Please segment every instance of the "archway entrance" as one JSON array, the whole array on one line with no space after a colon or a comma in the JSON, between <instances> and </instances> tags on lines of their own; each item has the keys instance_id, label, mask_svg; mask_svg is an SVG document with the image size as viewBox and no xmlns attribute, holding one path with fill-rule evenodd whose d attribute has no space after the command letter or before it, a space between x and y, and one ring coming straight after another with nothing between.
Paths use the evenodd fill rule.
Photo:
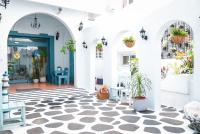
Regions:
<instances>
[{"instance_id":1,"label":"archway entrance","mask_svg":"<svg viewBox=\"0 0 200 134\"><path fill-rule=\"evenodd\" d=\"M74 84L74 54L67 51L65 55L60 52L61 47L65 44L65 42L73 38L65 25L55 18L46 14L39 13L37 14L32 14L24 17L15 23L11 30L9 34L8 41L8 70L10 77L11 83L28 83L32 82L36 78L43 82L55 83L53 79L53 72L58 68L56 67L61 67L62 69L67 68L69 69L69 76L70 84ZM37 19L37 27L32 27L36 22Z\"/></svg>"},{"instance_id":2,"label":"archway entrance","mask_svg":"<svg viewBox=\"0 0 200 134\"><path fill-rule=\"evenodd\" d=\"M161 40L161 103L168 106L172 106L178 108L183 108L184 104L186 104L189 100L191 85L191 80L192 78L194 61L193 56L193 33L191 27L184 22L182 21L176 21L173 23L171 23L165 31Z\"/></svg>"}]
</instances>

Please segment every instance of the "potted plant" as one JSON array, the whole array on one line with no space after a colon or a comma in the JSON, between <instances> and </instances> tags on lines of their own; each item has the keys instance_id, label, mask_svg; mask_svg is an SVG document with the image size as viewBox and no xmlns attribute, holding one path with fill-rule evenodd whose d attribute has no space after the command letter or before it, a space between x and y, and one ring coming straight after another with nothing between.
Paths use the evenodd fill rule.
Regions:
<instances>
[{"instance_id":1,"label":"potted plant","mask_svg":"<svg viewBox=\"0 0 200 134\"><path fill-rule=\"evenodd\" d=\"M129 37L125 37L123 40L124 44L128 47L130 48L134 46L135 44L135 38L132 36L127 36Z\"/></svg>"},{"instance_id":2,"label":"potted plant","mask_svg":"<svg viewBox=\"0 0 200 134\"><path fill-rule=\"evenodd\" d=\"M180 44L184 42L188 39L188 32L181 28L172 28L171 33L170 32L171 37L170 37L172 42L176 44Z\"/></svg>"},{"instance_id":3,"label":"potted plant","mask_svg":"<svg viewBox=\"0 0 200 134\"><path fill-rule=\"evenodd\" d=\"M38 83L39 81L39 74L40 72L39 67L39 63L40 55L38 51L34 51L32 57L33 70L32 74L32 78L34 83Z\"/></svg>"},{"instance_id":4,"label":"potted plant","mask_svg":"<svg viewBox=\"0 0 200 134\"><path fill-rule=\"evenodd\" d=\"M101 51L103 51L103 44L101 43L97 43L96 48L96 50Z\"/></svg>"},{"instance_id":5,"label":"potted plant","mask_svg":"<svg viewBox=\"0 0 200 134\"><path fill-rule=\"evenodd\" d=\"M39 81L43 83L46 82L45 69L46 58L47 54L45 50L41 48L39 52L40 52L39 67L39 73L40 71L39 77Z\"/></svg>"},{"instance_id":6,"label":"potted plant","mask_svg":"<svg viewBox=\"0 0 200 134\"><path fill-rule=\"evenodd\" d=\"M151 83L150 79L146 77L146 76L139 72L135 73L131 78L131 96L133 100L133 106L134 110L139 111L143 111L147 109L148 105L146 97L146 90L150 90L151 88Z\"/></svg>"},{"instance_id":7,"label":"potted plant","mask_svg":"<svg viewBox=\"0 0 200 134\"><path fill-rule=\"evenodd\" d=\"M76 41L74 40L70 40L64 44L60 51L61 51L61 53L65 54L66 52L66 50L68 50L73 53L74 52L76 51L75 47Z\"/></svg>"},{"instance_id":8,"label":"potted plant","mask_svg":"<svg viewBox=\"0 0 200 134\"><path fill-rule=\"evenodd\" d=\"M33 83L38 83L39 81L39 80L36 73L35 69L33 69L32 76Z\"/></svg>"},{"instance_id":9,"label":"potted plant","mask_svg":"<svg viewBox=\"0 0 200 134\"><path fill-rule=\"evenodd\" d=\"M129 62L130 66L130 68L131 76L132 76L136 73L138 72L138 65L139 59L137 58L131 58Z\"/></svg>"}]
</instances>

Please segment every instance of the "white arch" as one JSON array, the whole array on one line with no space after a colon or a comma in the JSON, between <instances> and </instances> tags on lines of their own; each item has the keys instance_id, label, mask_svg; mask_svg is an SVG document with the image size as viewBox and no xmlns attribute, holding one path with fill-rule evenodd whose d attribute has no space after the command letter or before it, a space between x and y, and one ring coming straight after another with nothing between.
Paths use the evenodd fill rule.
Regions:
<instances>
[{"instance_id":1,"label":"white arch","mask_svg":"<svg viewBox=\"0 0 200 134\"><path fill-rule=\"evenodd\" d=\"M3 31L1 38L1 42L2 46L0 48L4 52L0 54L2 59L1 62L3 63L1 68L0 71L0 76L5 72L3 71L7 70L7 58L4 57L7 57L7 41L9 34L10 31L13 26L20 20L25 17L29 15L36 14L44 14L53 18L60 22L68 31L72 39L77 40L78 40L78 38L75 33L76 32L71 23L66 20L65 20L60 16L56 16L56 14L48 11L49 10L43 10L41 11L28 11L18 14L11 19L5 17L4 20L6 22L10 22L7 24L5 23L6 27L4 27L2 31ZM77 78L76 69L77 71L76 62L76 58L74 60L74 85L78 86L77 85ZM76 56L76 52L74 56L76 57Z\"/></svg>"}]
</instances>

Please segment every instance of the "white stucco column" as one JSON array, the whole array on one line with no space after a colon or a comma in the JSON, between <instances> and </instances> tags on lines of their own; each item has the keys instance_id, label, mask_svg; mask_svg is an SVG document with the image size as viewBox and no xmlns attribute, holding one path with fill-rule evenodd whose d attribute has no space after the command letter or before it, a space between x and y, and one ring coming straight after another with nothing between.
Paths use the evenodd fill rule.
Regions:
<instances>
[{"instance_id":1,"label":"white stucco column","mask_svg":"<svg viewBox=\"0 0 200 134\"><path fill-rule=\"evenodd\" d=\"M194 37L194 47L193 45L194 49L194 66L193 81L190 83L193 84L192 89L190 92L191 93L191 97L190 100L192 101L197 100L195 101L200 101L200 83L199 85L200 81L200 51L199 53L200 47L200 27L194 27L193 29ZM199 22L199 26L200 26L200 20Z\"/></svg>"}]
</instances>

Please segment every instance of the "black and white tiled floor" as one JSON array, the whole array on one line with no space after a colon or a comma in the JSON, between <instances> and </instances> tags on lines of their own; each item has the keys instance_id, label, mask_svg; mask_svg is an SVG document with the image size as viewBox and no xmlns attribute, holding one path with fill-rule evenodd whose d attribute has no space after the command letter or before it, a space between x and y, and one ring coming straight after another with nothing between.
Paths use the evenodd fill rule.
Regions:
<instances>
[{"instance_id":1,"label":"black and white tiled floor","mask_svg":"<svg viewBox=\"0 0 200 134\"><path fill-rule=\"evenodd\" d=\"M26 127L16 127L11 129L11 130L0 132L0 134L40 134L44 133L45 134L131 134L160 133L165 134L178 133L191 134L194 132L187 127L189 122L183 118L183 114L175 109L173 108L162 106L161 111L155 112L151 111L139 112L132 111L134 110L128 106L119 104L119 103L108 100L107 101L97 100L94 94L89 94L86 90L82 89L58 89L56 90L36 91L15 93L10 95L11 100L25 101L27 114ZM17 116L20 112L16 111L13 113L13 116Z\"/></svg>"}]
</instances>

